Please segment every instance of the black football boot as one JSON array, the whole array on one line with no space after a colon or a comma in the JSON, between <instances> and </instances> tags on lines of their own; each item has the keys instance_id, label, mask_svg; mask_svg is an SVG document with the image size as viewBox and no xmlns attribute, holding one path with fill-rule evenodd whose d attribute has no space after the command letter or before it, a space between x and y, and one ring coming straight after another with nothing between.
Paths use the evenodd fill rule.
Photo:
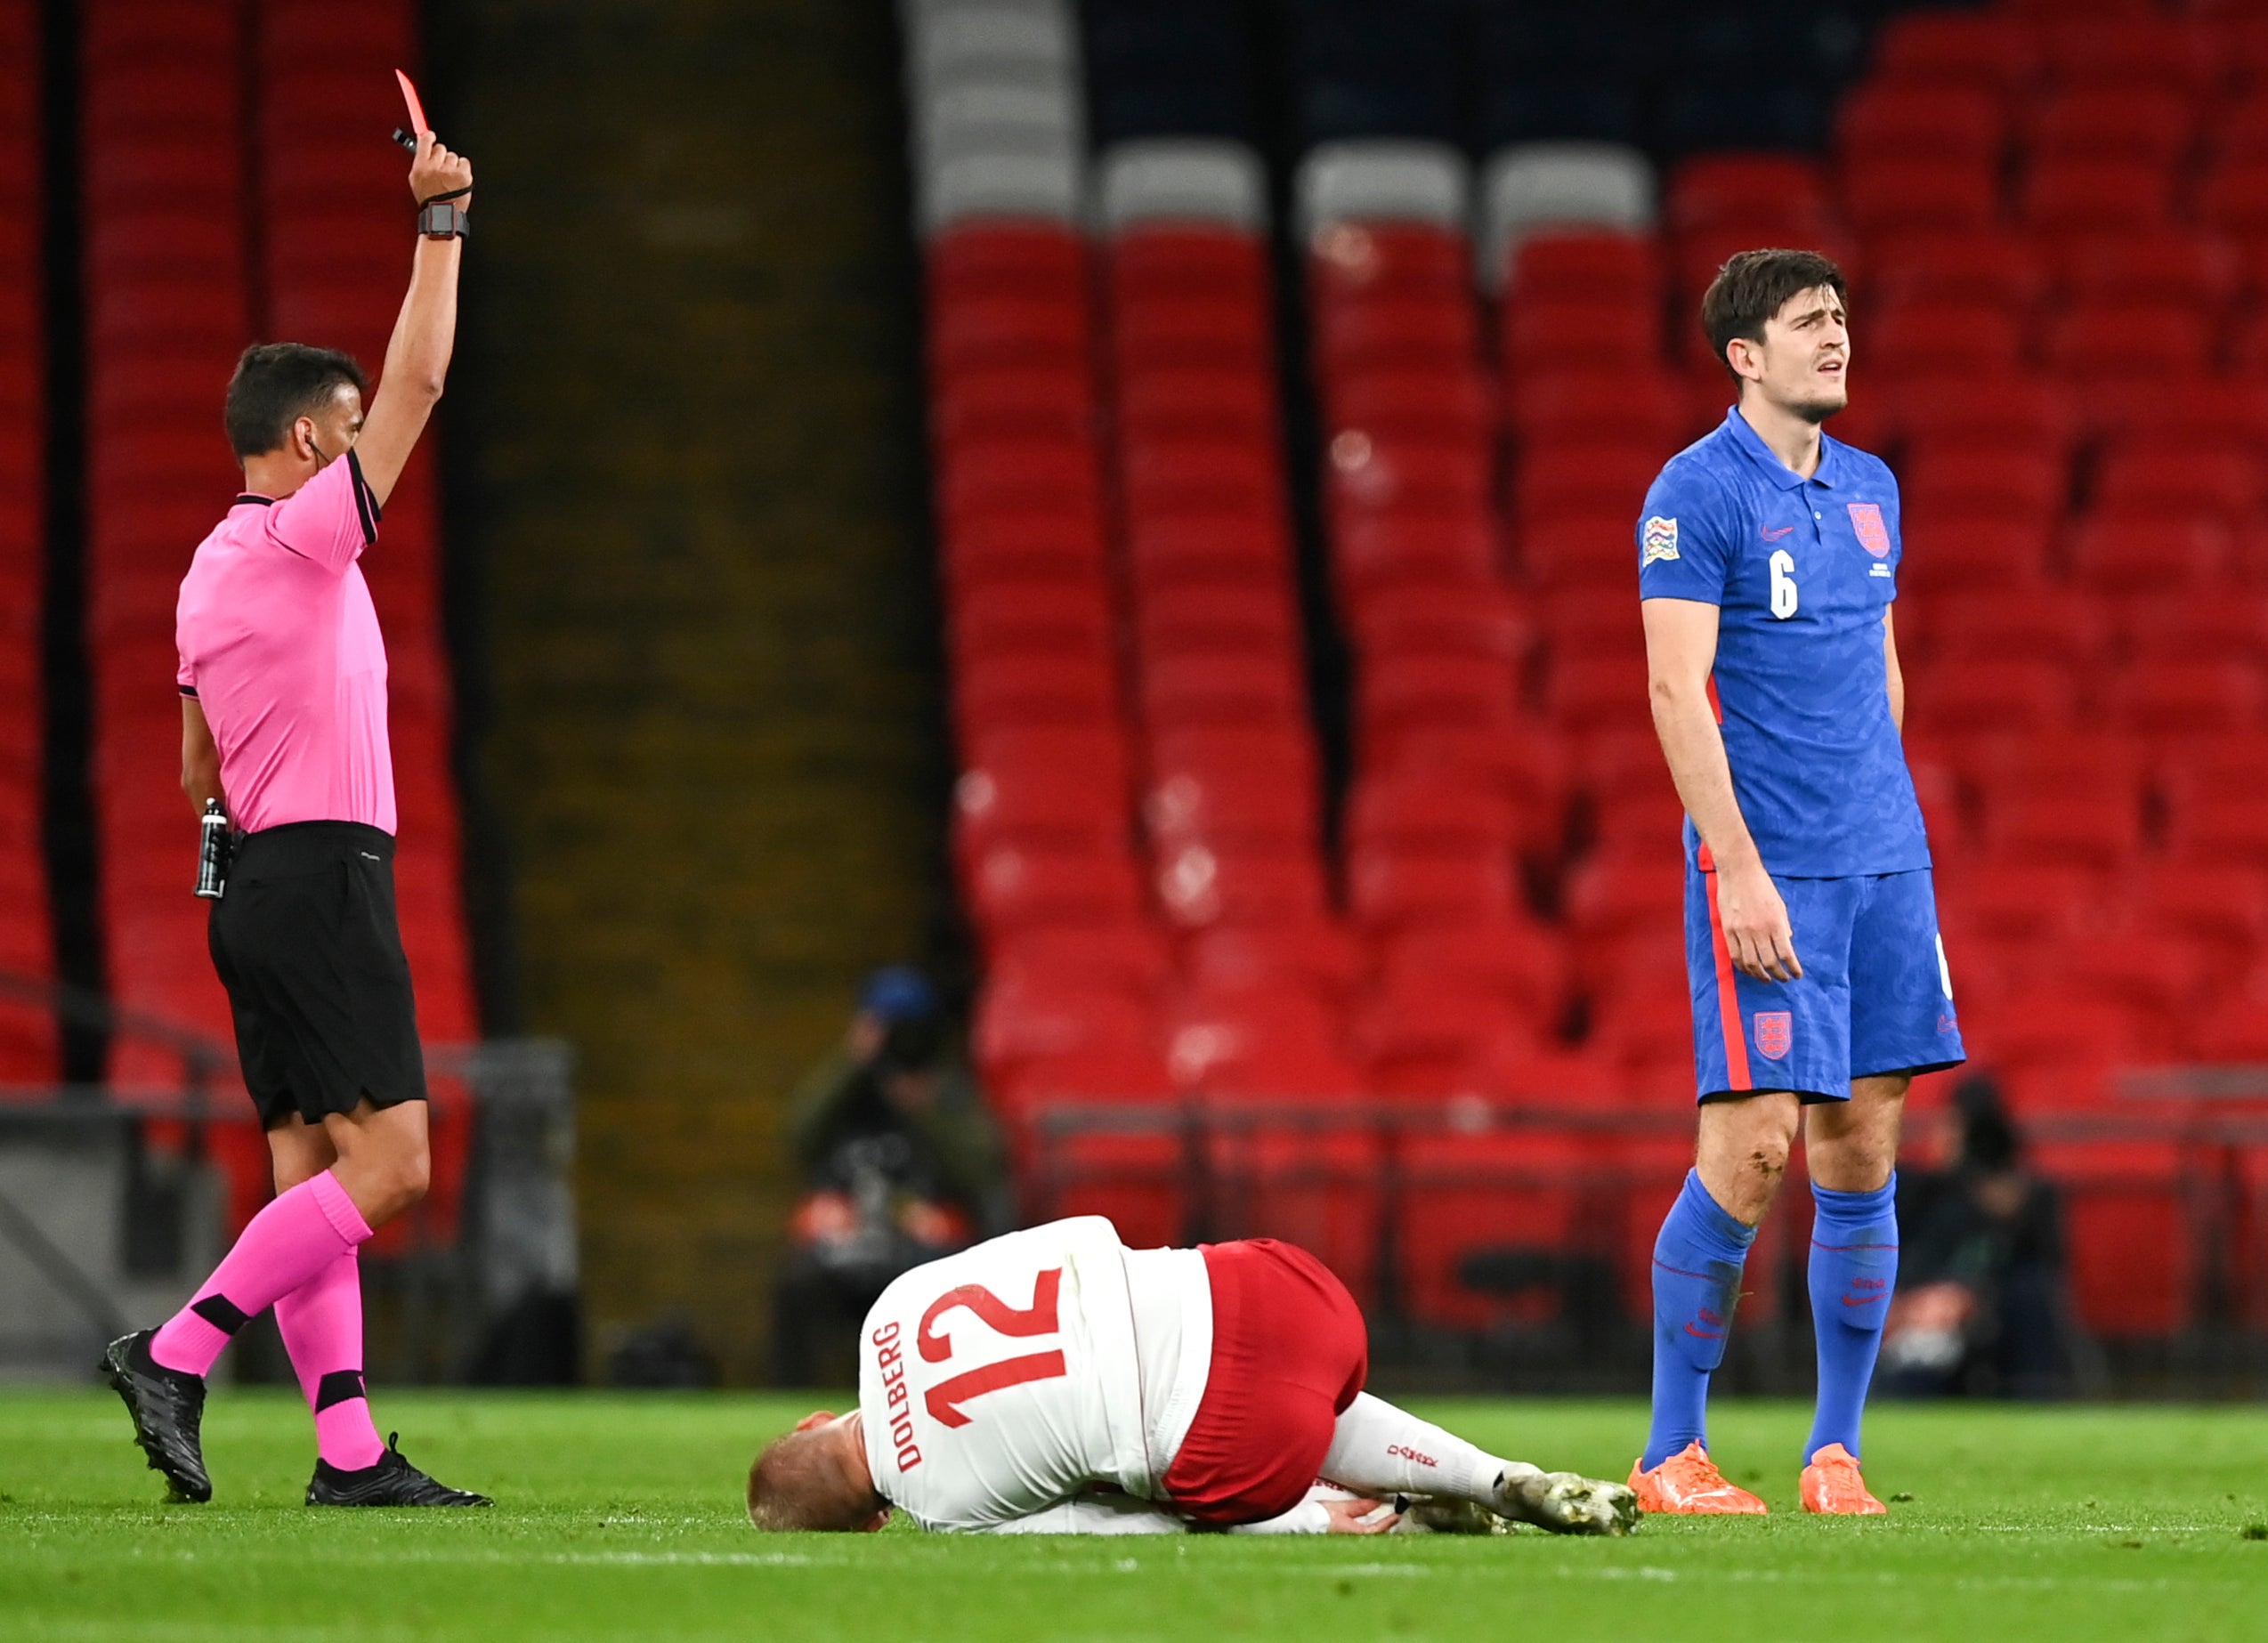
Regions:
<instances>
[{"instance_id":1,"label":"black football boot","mask_svg":"<svg viewBox=\"0 0 2268 1643\"><path fill-rule=\"evenodd\" d=\"M158 1365L149 1352L155 1330L144 1330L110 1342L99 1369L126 1404L134 1422L135 1441L148 1457L148 1466L166 1476L175 1501L207 1502L213 1492L201 1454L200 1428L207 1386L202 1377Z\"/></svg>"},{"instance_id":2,"label":"black football boot","mask_svg":"<svg viewBox=\"0 0 2268 1643\"><path fill-rule=\"evenodd\" d=\"M320 1459L304 1497L309 1506L361 1507L486 1507L493 1503L488 1497L444 1486L413 1466L398 1448L399 1433L393 1433L380 1460L369 1468L351 1470L336 1468Z\"/></svg>"}]
</instances>

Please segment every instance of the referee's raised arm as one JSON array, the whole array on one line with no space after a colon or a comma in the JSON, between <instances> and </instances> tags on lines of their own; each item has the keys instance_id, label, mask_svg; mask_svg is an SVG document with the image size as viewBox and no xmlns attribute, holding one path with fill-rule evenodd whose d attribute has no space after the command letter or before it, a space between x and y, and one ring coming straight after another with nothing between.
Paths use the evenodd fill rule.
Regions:
<instances>
[{"instance_id":1,"label":"referee's raised arm","mask_svg":"<svg viewBox=\"0 0 2268 1643\"><path fill-rule=\"evenodd\" d=\"M443 147L431 131L420 131L409 174L409 188L421 210L411 281L386 349L380 381L354 447L364 480L380 506L388 498L443 391L455 333L461 250L474 180L470 160Z\"/></svg>"}]
</instances>

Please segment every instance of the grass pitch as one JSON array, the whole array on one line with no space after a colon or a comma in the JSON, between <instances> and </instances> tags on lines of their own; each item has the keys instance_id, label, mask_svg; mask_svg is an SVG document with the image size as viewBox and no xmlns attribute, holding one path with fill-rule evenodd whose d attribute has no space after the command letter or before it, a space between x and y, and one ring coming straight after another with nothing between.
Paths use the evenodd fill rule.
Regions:
<instances>
[{"instance_id":1,"label":"grass pitch","mask_svg":"<svg viewBox=\"0 0 2268 1643\"><path fill-rule=\"evenodd\" d=\"M803 1397L380 1393L379 1415L417 1461L444 1480L497 1495L491 1512L311 1512L298 1504L312 1460L304 1409L283 1392L222 1390L206 1418L214 1503L166 1507L109 1394L0 1392L0 1639L394 1639L622 1637L946 1639L1506 1638L1827 1639L2234 1639L2268 1635L2268 1416L2246 1409L1878 1408L1869 1420L1868 1477L1881 1494L1904 1493L1889 1520L1813 1520L1796 1509L1795 1458L1809 1412L1791 1404L1723 1404L1712 1424L1717 1458L1773 1504L1769 1520L1650 1520L1628 1542L1568 1541L1525 1531L1510 1538L1008 1540L929 1537L895 1526L882 1537L757 1537L739 1509L744 1467L757 1443L809 1407ZM1620 1477L1645 1424L1636 1403L1422 1401L1422 1412L1503 1453Z\"/></svg>"}]
</instances>

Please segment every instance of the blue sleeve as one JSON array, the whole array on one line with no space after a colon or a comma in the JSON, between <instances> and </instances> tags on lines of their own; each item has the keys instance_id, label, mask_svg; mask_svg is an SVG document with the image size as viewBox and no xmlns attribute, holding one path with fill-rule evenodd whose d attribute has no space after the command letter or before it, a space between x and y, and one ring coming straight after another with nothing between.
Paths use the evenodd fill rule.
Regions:
<instances>
[{"instance_id":1,"label":"blue sleeve","mask_svg":"<svg viewBox=\"0 0 2268 1643\"><path fill-rule=\"evenodd\" d=\"M1886 529L1891 546L1890 559L1892 573L1891 599L1894 602L1898 595L1899 580L1902 576L1903 551L1902 523L1902 501L1895 478L1884 464L1881 479L1889 499L1884 507Z\"/></svg>"},{"instance_id":2,"label":"blue sleeve","mask_svg":"<svg viewBox=\"0 0 2268 1643\"><path fill-rule=\"evenodd\" d=\"M1705 472L1682 462L1665 468L1648 492L1637 531L1640 599L1664 596L1721 605L1737 538L1737 524L1722 486Z\"/></svg>"}]
</instances>

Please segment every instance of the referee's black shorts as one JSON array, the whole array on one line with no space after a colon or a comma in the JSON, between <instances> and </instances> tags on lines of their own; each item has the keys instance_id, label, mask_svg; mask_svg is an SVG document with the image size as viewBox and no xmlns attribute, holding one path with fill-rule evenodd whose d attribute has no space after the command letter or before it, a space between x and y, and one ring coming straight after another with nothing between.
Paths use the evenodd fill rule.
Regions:
<instances>
[{"instance_id":1,"label":"referee's black shorts","mask_svg":"<svg viewBox=\"0 0 2268 1643\"><path fill-rule=\"evenodd\" d=\"M212 905L207 940L216 971L230 997L241 1067L264 1129L296 1118L318 1124L326 1114L351 1113L365 1097L379 1107L427 1097L411 980L397 924L391 835L360 823L325 821L288 824L247 835L239 843L222 898Z\"/></svg>"}]
</instances>

